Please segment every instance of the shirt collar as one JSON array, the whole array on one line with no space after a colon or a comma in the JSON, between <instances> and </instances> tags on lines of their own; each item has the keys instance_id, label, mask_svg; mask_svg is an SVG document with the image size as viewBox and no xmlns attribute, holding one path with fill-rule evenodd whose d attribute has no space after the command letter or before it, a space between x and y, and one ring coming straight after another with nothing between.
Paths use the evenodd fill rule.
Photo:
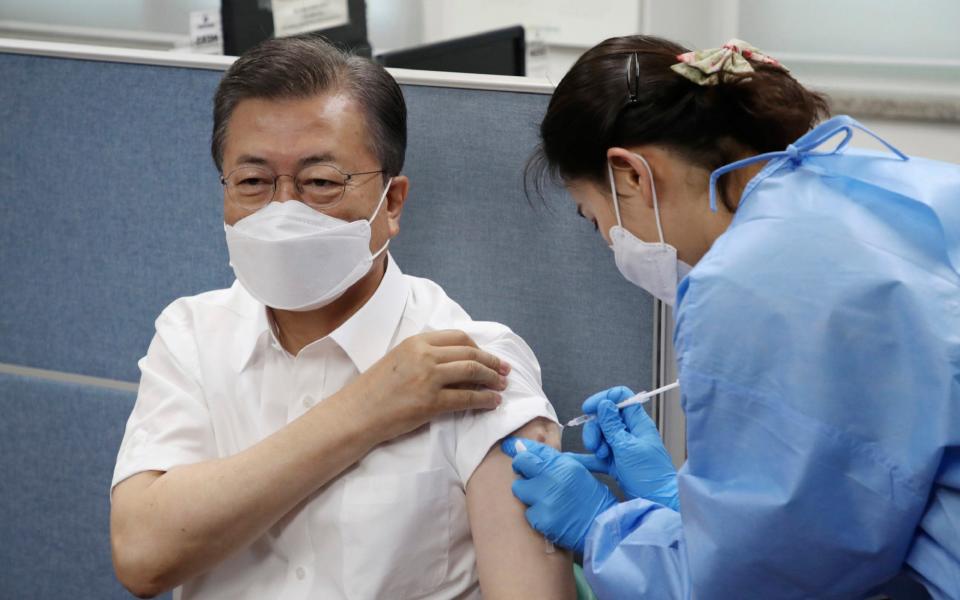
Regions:
<instances>
[{"instance_id":1,"label":"shirt collar","mask_svg":"<svg viewBox=\"0 0 960 600\"><path fill-rule=\"evenodd\" d=\"M403 314L408 294L408 284L392 256L388 254L386 273L373 295L354 315L327 336L341 347L361 373L365 371L386 354ZM238 365L240 372L246 368L259 350L272 345L282 351L273 329L272 319L268 318L267 309L243 290L248 297L260 307L238 347ZM241 285L236 281L235 286Z\"/></svg>"},{"instance_id":2,"label":"shirt collar","mask_svg":"<svg viewBox=\"0 0 960 600\"><path fill-rule=\"evenodd\" d=\"M234 281L233 287L237 293L241 295L248 311L242 311L249 316L245 323L235 332L236 366L238 372L245 370L260 349L268 346L274 339L271 320L268 316L266 307L251 296L238 280Z\"/></svg>"},{"instance_id":3,"label":"shirt collar","mask_svg":"<svg viewBox=\"0 0 960 600\"><path fill-rule=\"evenodd\" d=\"M392 257L388 255L386 272L373 296L348 320L329 335L347 354L361 373L368 369L385 355L396 332L406 305L408 294L408 284Z\"/></svg>"}]
</instances>

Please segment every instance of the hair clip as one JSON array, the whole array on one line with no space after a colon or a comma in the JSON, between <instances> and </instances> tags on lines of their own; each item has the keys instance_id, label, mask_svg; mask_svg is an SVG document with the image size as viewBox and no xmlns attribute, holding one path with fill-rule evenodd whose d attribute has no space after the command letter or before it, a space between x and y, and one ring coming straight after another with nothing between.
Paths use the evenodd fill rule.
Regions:
<instances>
[{"instance_id":1,"label":"hair clip","mask_svg":"<svg viewBox=\"0 0 960 600\"><path fill-rule=\"evenodd\" d=\"M638 53L635 52L628 56L626 67L626 78L628 97L628 104L639 103L639 89L640 69Z\"/></svg>"}]
</instances>

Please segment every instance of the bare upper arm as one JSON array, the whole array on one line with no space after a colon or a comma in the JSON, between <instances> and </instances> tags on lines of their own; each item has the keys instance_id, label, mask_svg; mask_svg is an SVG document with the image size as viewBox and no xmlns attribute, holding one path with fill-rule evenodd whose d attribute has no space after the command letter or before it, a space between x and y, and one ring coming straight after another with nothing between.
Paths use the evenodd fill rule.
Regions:
<instances>
[{"instance_id":1,"label":"bare upper arm","mask_svg":"<svg viewBox=\"0 0 960 600\"><path fill-rule=\"evenodd\" d=\"M111 491L110 495L111 503L111 526L116 526L115 519L120 518L127 514L135 511L135 505L142 501L143 495L147 488L163 475L165 471L144 471L131 476L117 484Z\"/></svg>"},{"instance_id":2,"label":"bare upper arm","mask_svg":"<svg viewBox=\"0 0 960 600\"><path fill-rule=\"evenodd\" d=\"M525 506L512 495L511 486L516 477L511 468L511 460L496 443L473 473L467 485L467 504L471 528L476 551L481 588L485 599L516 598L522 591L524 597L565 599L576 597L573 578L571 554L560 549L548 554L546 540L530 527L525 518ZM537 418L515 432L517 436L537 440L559 449L560 429L555 423L543 418Z\"/></svg>"},{"instance_id":3,"label":"bare upper arm","mask_svg":"<svg viewBox=\"0 0 960 600\"><path fill-rule=\"evenodd\" d=\"M110 530L113 549L116 554L118 544L123 542L125 536L136 536L141 534L135 530L145 499L145 492L153 483L163 475L164 471L145 471L133 475L119 483L111 491Z\"/></svg>"}]
</instances>

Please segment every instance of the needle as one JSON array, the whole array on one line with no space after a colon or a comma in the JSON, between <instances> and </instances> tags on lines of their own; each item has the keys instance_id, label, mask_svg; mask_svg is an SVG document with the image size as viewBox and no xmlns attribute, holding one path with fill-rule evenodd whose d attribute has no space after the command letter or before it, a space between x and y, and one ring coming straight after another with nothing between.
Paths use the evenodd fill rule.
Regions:
<instances>
[{"instance_id":1,"label":"needle","mask_svg":"<svg viewBox=\"0 0 960 600\"><path fill-rule=\"evenodd\" d=\"M648 392L640 393L626 400L622 401L615 406L619 409L638 404L644 404L654 397L661 394L679 387L679 383L675 382ZM581 425L591 420L595 419L595 415L582 415L569 421L566 425L568 427L573 427Z\"/></svg>"}]
</instances>

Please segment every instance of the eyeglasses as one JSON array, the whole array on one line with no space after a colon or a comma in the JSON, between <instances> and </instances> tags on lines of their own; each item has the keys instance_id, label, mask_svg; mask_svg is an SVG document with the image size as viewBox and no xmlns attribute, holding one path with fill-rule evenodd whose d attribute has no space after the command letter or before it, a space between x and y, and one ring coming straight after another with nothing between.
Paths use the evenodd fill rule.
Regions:
<instances>
[{"instance_id":1,"label":"eyeglasses","mask_svg":"<svg viewBox=\"0 0 960 600\"><path fill-rule=\"evenodd\" d=\"M238 207L251 212L255 212L270 203L275 197L278 179L291 176L301 201L317 210L325 210L337 204L343 197L350 182L357 176L383 173L383 170L347 173L332 165L326 164L315 164L303 168L295 176L287 175L278 175L269 169L257 166L243 166L233 170L220 180L225 189L227 199Z\"/></svg>"}]
</instances>

